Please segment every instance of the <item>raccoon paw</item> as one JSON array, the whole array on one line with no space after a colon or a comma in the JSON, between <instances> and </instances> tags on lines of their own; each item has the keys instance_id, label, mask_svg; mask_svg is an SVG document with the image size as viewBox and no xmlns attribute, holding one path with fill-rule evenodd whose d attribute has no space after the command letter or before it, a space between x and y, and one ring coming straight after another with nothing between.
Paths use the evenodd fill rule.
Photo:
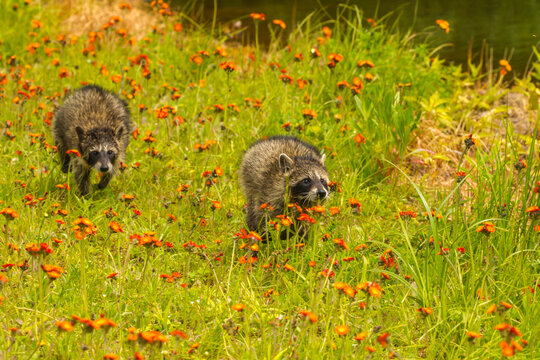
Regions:
<instances>
[{"instance_id":1,"label":"raccoon paw","mask_svg":"<svg viewBox=\"0 0 540 360\"><path fill-rule=\"evenodd\" d=\"M63 163L61 170L63 173L67 173L69 171L70 167L70 163L71 162L67 161Z\"/></svg>"}]
</instances>

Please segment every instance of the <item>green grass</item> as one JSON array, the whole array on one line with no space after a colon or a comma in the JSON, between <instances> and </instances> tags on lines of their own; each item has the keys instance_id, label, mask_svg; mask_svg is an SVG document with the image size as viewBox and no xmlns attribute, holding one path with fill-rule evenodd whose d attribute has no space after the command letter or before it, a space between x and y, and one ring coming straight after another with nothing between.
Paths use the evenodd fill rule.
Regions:
<instances>
[{"instance_id":1,"label":"green grass","mask_svg":"<svg viewBox=\"0 0 540 360\"><path fill-rule=\"evenodd\" d=\"M402 358L501 358L500 341L510 341L508 330L498 331L494 326L507 322L523 335L511 338L524 346L514 357L530 360L538 350L539 286L538 220L525 209L539 205L536 131L532 136L516 134L507 118L509 109L500 105L508 94L506 81L496 70L490 73L474 68L468 74L433 55L435 46L396 32L386 18L373 27L356 8L343 7L332 22L308 17L287 39L269 17L257 27L269 26L276 41L270 47L258 42L256 48L228 41L225 33L194 25L185 15L159 16L155 9L145 8L157 22L156 30L123 38L116 29L127 28L122 21L104 30L85 56L91 38L87 33L74 41L54 6L7 0L0 10L0 125L0 208L16 210L18 218L2 221L0 264L8 264L0 274L1 317L0 358L102 358L109 353L128 359L137 351L147 358L387 358L391 353ZM288 132L325 150L330 178L337 184L323 214L310 212L316 220L303 247L296 238L260 244L257 254L250 250L251 240L236 236L245 225L244 200L237 182L237 170L244 150L256 139ZM126 98L139 134L127 149L126 168L104 191L92 190L88 197L80 198L73 178L62 173L47 121L66 93L84 83L98 84ZM103 314L117 325L108 329L90 330L74 320L74 331L59 331L56 322L77 317L96 320ZM540 69L537 62L531 76L517 81L516 90L534 99ZM97 228L96 234L77 241L72 224L79 216L90 219ZM374 281L383 289L380 298L360 290L351 298L337 287L355 286ZM166 343L127 340L130 326L137 333L156 330L167 338ZM145 248L132 235L153 231L163 245ZM54 252L33 257L24 249L29 243L47 243ZM40 267L44 264L59 265L66 271L53 282ZM446 136L455 135L453 142L432 142L425 128L430 126ZM339 89L336 83L345 80L351 85L356 76L364 86L355 96L349 88ZM428 177L442 169L449 173L438 186L429 186ZM223 172L210 187L201 174L222 168ZM487 236L476 231L486 220L493 223L496 231ZM462 140L469 132L480 142L466 151ZM331 69L327 66L329 54L342 54L344 59ZM129 11L114 8L103 19L104 25L113 14L124 18ZM225 61L233 61L238 68L229 74L219 67ZM461 184L447 179L463 169L467 176ZM416 157L424 160L423 177L410 160ZM318 317L313 323L298 312L307 309ZM119 222L123 233L111 233L109 222ZM340 336L334 329L339 325L349 326L349 334ZM374 68L358 68L359 60L372 60ZM209 52L198 65L192 57L203 50ZM302 111L309 109L318 113L314 119L303 118ZM521 157L529 166L518 171L514 166ZM483 337L471 341L466 331L479 332ZM147 65L133 60L143 53L150 61ZM227 56L213 55L218 46L226 48ZM324 40L322 26L332 28L332 35ZM349 205L352 197L362 204L360 211ZM399 211L415 211L416 217L398 216ZM279 76L290 75L295 82L286 85ZM162 275L182 274L169 283ZM336 245L332 239L343 239L348 249ZM354 340L356 333L367 332L365 340ZM26 47L32 43L40 43L33 54ZM243 312L231 309L234 304L245 304ZM494 108L488 117L472 115ZM31 19L38 19L43 26L33 29ZM156 141L142 141L147 130ZM188 338L174 336L173 330L182 330ZM314 46L323 57L310 58ZM185 26L179 33L173 30L178 21ZM122 199L126 193L136 197L130 203ZM212 201L219 201L222 207L212 210ZM366 72L375 75L371 82L365 81ZM65 218L54 211L66 209ZM387 344L380 336L389 333ZM65 45L57 36L65 34ZM63 68L69 76L58 76ZM69 189L56 187L67 182ZM207 150L199 148L210 140Z\"/></svg>"}]
</instances>

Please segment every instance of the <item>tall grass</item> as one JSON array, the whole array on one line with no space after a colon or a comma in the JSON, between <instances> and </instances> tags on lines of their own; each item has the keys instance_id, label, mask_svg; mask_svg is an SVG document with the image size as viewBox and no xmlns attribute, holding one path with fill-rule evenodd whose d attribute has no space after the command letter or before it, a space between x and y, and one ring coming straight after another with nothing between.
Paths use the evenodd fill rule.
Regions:
<instances>
[{"instance_id":1,"label":"tall grass","mask_svg":"<svg viewBox=\"0 0 540 360\"><path fill-rule=\"evenodd\" d=\"M307 17L286 40L268 13L258 27L270 27L278 45L252 47L228 40L212 21L211 29L193 23L183 13L168 14L163 2L141 6L152 19L145 35L131 34L123 19L132 10L102 3L101 12L103 26L115 15L122 20L77 38L53 5L9 0L0 6L0 117L1 129L0 208L16 210L18 217L2 222L0 263L5 265L0 275L1 317L0 358L103 358L107 353L133 359L136 351L147 358L335 358L396 356L403 358L497 358L508 344L519 358L532 358L537 350L538 226L536 214L528 208L539 205L536 131L532 136L516 136L507 120L502 129L466 118L479 108L497 108L507 86L501 74L485 93L472 95L470 85L482 81L433 56L431 47L407 34L399 36L385 18L369 22L356 7L342 7L334 20ZM328 172L337 185L323 212L308 211L315 220L305 244L297 238L254 245L253 238L243 236L245 199L238 188L237 169L244 150L258 138L287 132L320 147L327 155ZM92 82L120 94L128 103L136 129L127 152L126 167L103 192L93 189L88 197L79 197L72 177L61 173L48 122L67 91ZM456 131L456 141L415 149L420 140L433 145L425 136L427 124L442 132ZM437 188L425 186L426 176L416 173L411 158L425 155L425 174L448 172ZM78 241L72 223L81 215L97 227L96 233ZM535 94L538 66L516 91ZM58 265L66 271L55 281L39 267L44 264ZM47 244L54 252L32 255L24 248L29 244ZM471 131L478 143L466 149L461 140ZM496 231L486 234L475 231L489 220ZM227 60L236 63L236 70L228 73L219 66ZM328 67L330 54L341 54L344 59ZM453 179L456 171L467 171L463 181ZM337 325L347 325L349 334L336 333ZM113 232L109 222L117 222L124 232ZM357 62L370 60L375 67L359 67ZM508 109L494 114L495 119L508 117ZM137 238L145 238L155 245L139 245ZM73 331L58 321L72 321ZM510 326L500 331L494 328L503 322ZM116 326L103 325L103 318L112 320ZM303 115L304 110L312 110L318 115ZM475 340L470 331L483 335ZM83 9L71 8L73 16Z\"/></svg>"}]
</instances>

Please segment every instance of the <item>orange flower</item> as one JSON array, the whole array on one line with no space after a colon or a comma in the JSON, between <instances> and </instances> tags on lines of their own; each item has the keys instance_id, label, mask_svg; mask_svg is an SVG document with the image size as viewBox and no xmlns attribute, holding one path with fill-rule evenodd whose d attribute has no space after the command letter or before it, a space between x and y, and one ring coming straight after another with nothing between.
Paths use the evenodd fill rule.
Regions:
<instances>
[{"instance_id":1,"label":"orange flower","mask_svg":"<svg viewBox=\"0 0 540 360\"><path fill-rule=\"evenodd\" d=\"M227 61L220 64L220 68L227 72L228 73L238 70L237 69L236 63Z\"/></svg>"},{"instance_id":2,"label":"orange flower","mask_svg":"<svg viewBox=\"0 0 540 360\"><path fill-rule=\"evenodd\" d=\"M128 203L132 201L135 197L132 195L128 194L124 194L122 197L123 200Z\"/></svg>"},{"instance_id":3,"label":"orange flower","mask_svg":"<svg viewBox=\"0 0 540 360\"><path fill-rule=\"evenodd\" d=\"M62 273L64 273L65 272L63 268L59 266L53 265L44 264L40 266L47 274L50 278L50 279L54 280L60 277Z\"/></svg>"},{"instance_id":4,"label":"orange flower","mask_svg":"<svg viewBox=\"0 0 540 360\"><path fill-rule=\"evenodd\" d=\"M381 345L382 347L386 347L388 342L388 337L391 335L387 332L385 333L384 333L377 338L377 340Z\"/></svg>"},{"instance_id":5,"label":"orange flower","mask_svg":"<svg viewBox=\"0 0 540 360\"><path fill-rule=\"evenodd\" d=\"M302 109L302 114L305 119L310 120L316 118L317 118L318 114L314 111L310 109L304 109L303 111Z\"/></svg>"},{"instance_id":6,"label":"orange flower","mask_svg":"<svg viewBox=\"0 0 540 360\"><path fill-rule=\"evenodd\" d=\"M261 13L251 13L250 16L252 18L255 20L259 20L264 21L265 19L265 14Z\"/></svg>"},{"instance_id":7,"label":"orange flower","mask_svg":"<svg viewBox=\"0 0 540 360\"><path fill-rule=\"evenodd\" d=\"M345 325L337 325L335 329L336 334L338 334L340 336L344 336L348 334L349 332L349 327Z\"/></svg>"},{"instance_id":8,"label":"orange flower","mask_svg":"<svg viewBox=\"0 0 540 360\"><path fill-rule=\"evenodd\" d=\"M493 223L489 222L484 222L482 226L478 227L476 230L476 232L480 232L486 235L490 235L490 234L495 232L495 227Z\"/></svg>"},{"instance_id":9,"label":"orange flower","mask_svg":"<svg viewBox=\"0 0 540 360\"><path fill-rule=\"evenodd\" d=\"M362 332L361 332L357 334L354 338L354 340L358 341L362 341L366 339L368 335L368 332L364 332L366 331Z\"/></svg>"},{"instance_id":10,"label":"orange flower","mask_svg":"<svg viewBox=\"0 0 540 360\"><path fill-rule=\"evenodd\" d=\"M69 149L71 150L67 150L66 153L66 154L70 155L68 154L73 154L78 157L81 157L81 155L79 151L75 149Z\"/></svg>"},{"instance_id":11,"label":"orange flower","mask_svg":"<svg viewBox=\"0 0 540 360\"><path fill-rule=\"evenodd\" d=\"M69 77L69 73L67 69L63 68L61 68L59 72L59 75L58 75L61 79L64 78Z\"/></svg>"},{"instance_id":12,"label":"orange flower","mask_svg":"<svg viewBox=\"0 0 540 360\"><path fill-rule=\"evenodd\" d=\"M287 28L286 27L286 25L284 21L277 19L276 19L272 21L272 23L279 26L283 29Z\"/></svg>"},{"instance_id":13,"label":"orange flower","mask_svg":"<svg viewBox=\"0 0 540 360\"><path fill-rule=\"evenodd\" d=\"M446 21L441 19L437 19L439 20L436 20L436 24L448 34L450 30L449 23Z\"/></svg>"},{"instance_id":14,"label":"orange flower","mask_svg":"<svg viewBox=\"0 0 540 360\"><path fill-rule=\"evenodd\" d=\"M184 331L178 330L174 330L170 333L173 337L174 336L180 337L184 339L188 339L188 335L183 332Z\"/></svg>"},{"instance_id":15,"label":"orange flower","mask_svg":"<svg viewBox=\"0 0 540 360\"><path fill-rule=\"evenodd\" d=\"M487 314L493 313L497 308L496 304L492 304L489 308L488 307Z\"/></svg>"},{"instance_id":16,"label":"orange flower","mask_svg":"<svg viewBox=\"0 0 540 360\"><path fill-rule=\"evenodd\" d=\"M501 341L499 344L500 348L501 346L502 353L504 356L511 357L515 354L515 351L513 347L505 341Z\"/></svg>"},{"instance_id":17,"label":"orange flower","mask_svg":"<svg viewBox=\"0 0 540 360\"><path fill-rule=\"evenodd\" d=\"M53 253L53 251L49 246L48 244L44 243L39 244L39 245L34 243L30 243L25 245L25 248L28 253L33 256L42 255L47 255Z\"/></svg>"},{"instance_id":18,"label":"orange flower","mask_svg":"<svg viewBox=\"0 0 540 360\"><path fill-rule=\"evenodd\" d=\"M87 235L95 235L97 231L97 229L89 219L81 217L78 218L71 224L75 226L71 229L76 232L76 238L80 240L84 239Z\"/></svg>"},{"instance_id":19,"label":"orange flower","mask_svg":"<svg viewBox=\"0 0 540 360\"><path fill-rule=\"evenodd\" d=\"M19 216L17 212L14 210L8 207L1 210L0 209L0 214L4 215L7 221L13 220L17 218Z\"/></svg>"},{"instance_id":20,"label":"orange flower","mask_svg":"<svg viewBox=\"0 0 540 360\"><path fill-rule=\"evenodd\" d=\"M362 290L360 291L368 292L370 296L372 296L380 298L382 293L382 288L375 282L363 282L365 283L358 284L356 287L357 290Z\"/></svg>"},{"instance_id":21,"label":"orange flower","mask_svg":"<svg viewBox=\"0 0 540 360\"><path fill-rule=\"evenodd\" d=\"M315 314L309 311L305 310L299 310L298 313L308 319L313 323L317 322L318 318Z\"/></svg>"},{"instance_id":22,"label":"orange flower","mask_svg":"<svg viewBox=\"0 0 540 360\"><path fill-rule=\"evenodd\" d=\"M333 241L337 248L343 249L345 250L349 250L349 248L345 242L344 239L336 238L332 240Z\"/></svg>"},{"instance_id":23,"label":"orange flower","mask_svg":"<svg viewBox=\"0 0 540 360\"><path fill-rule=\"evenodd\" d=\"M73 331L74 328L72 323L68 321L56 321L56 325L58 328L60 330L68 332Z\"/></svg>"},{"instance_id":24,"label":"orange flower","mask_svg":"<svg viewBox=\"0 0 540 360\"><path fill-rule=\"evenodd\" d=\"M466 334L468 337L472 339L477 338L481 338L483 335L477 332L469 331L467 331Z\"/></svg>"},{"instance_id":25,"label":"orange flower","mask_svg":"<svg viewBox=\"0 0 540 360\"><path fill-rule=\"evenodd\" d=\"M148 343L163 343L168 341L168 338L157 331L151 330L153 331L140 332L139 335L140 339Z\"/></svg>"},{"instance_id":26,"label":"orange flower","mask_svg":"<svg viewBox=\"0 0 540 360\"><path fill-rule=\"evenodd\" d=\"M311 210L318 213L325 213L325 209L324 207L320 205L317 205L313 207L309 210Z\"/></svg>"},{"instance_id":27,"label":"orange flower","mask_svg":"<svg viewBox=\"0 0 540 360\"><path fill-rule=\"evenodd\" d=\"M423 315L429 315L433 313L433 310L429 307L420 307L422 308L418 308L416 311L420 312Z\"/></svg>"},{"instance_id":28,"label":"orange flower","mask_svg":"<svg viewBox=\"0 0 540 360\"><path fill-rule=\"evenodd\" d=\"M330 213L331 215L335 215L339 214L340 210L339 207L330 207Z\"/></svg>"},{"instance_id":29,"label":"orange flower","mask_svg":"<svg viewBox=\"0 0 540 360\"><path fill-rule=\"evenodd\" d=\"M245 309L245 305L241 303L237 303L239 304L236 304L231 307L232 309L232 310L240 312L244 310Z\"/></svg>"},{"instance_id":30,"label":"orange flower","mask_svg":"<svg viewBox=\"0 0 540 360\"><path fill-rule=\"evenodd\" d=\"M328 60L332 62L338 63L344 60L344 56L338 53L330 53L328 56Z\"/></svg>"},{"instance_id":31,"label":"orange flower","mask_svg":"<svg viewBox=\"0 0 540 360\"><path fill-rule=\"evenodd\" d=\"M370 60L360 60L357 62L357 66L361 68L373 68L375 67L374 63Z\"/></svg>"},{"instance_id":32,"label":"orange flower","mask_svg":"<svg viewBox=\"0 0 540 360\"><path fill-rule=\"evenodd\" d=\"M508 61L503 59L499 61L500 67L500 69L501 75L505 75L512 70L512 68Z\"/></svg>"},{"instance_id":33,"label":"orange flower","mask_svg":"<svg viewBox=\"0 0 540 360\"><path fill-rule=\"evenodd\" d=\"M328 39L330 38L332 34L332 30L328 27L327 28L326 26L322 28L322 31L325 38Z\"/></svg>"},{"instance_id":34,"label":"orange flower","mask_svg":"<svg viewBox=\"0 0 540 360\"><path fill-rule=\"evenodd\" d=\"M182 31L183 27L181 23L175 23L173 29L175 32L179 32Z\"/></svg>"},{"instance_id":35,"label":"orange flower","mask_svg":"<svg viewBox=\"0 0 540 360\"><path fill-rule=\"evenodd\" d=\"M111 221L109 224L109 228L110 228L112 232L118 233L119 232L123 233L124 232L122 228L117 222Z\"/></svg>"},{"instance_id":36,"label":"orange flower","mask_svg":"<svg viewBox=\"0 0 540 360\"><path fill-rule=\"evenodd\" d=\"M105 360L115 360L121 358L118 355L110 353L106 354L105 354L103 358Z\"/></svg>"},{"instance_id":37,"label":"orange flower","mask_svg":"<svg viewBox=\"0 0 540 360\"><path fill-rule=\"evenodd\" d=\"M358 148L359 147L364 143L366 139L365 138L362 134L359 133L355 135L354 140L357 144Z\"/></svg>"},{"instance_id":38,"label":"orange flower","mask_svg":"<svg viewBox=\"0 0 540 360\"><path fill-rule=\"evenodd\" d=\"M285 269L291 271L295 271L295 268L293 267L289 264L285 264L284 267Z\"/></svg>"}]
</instances>

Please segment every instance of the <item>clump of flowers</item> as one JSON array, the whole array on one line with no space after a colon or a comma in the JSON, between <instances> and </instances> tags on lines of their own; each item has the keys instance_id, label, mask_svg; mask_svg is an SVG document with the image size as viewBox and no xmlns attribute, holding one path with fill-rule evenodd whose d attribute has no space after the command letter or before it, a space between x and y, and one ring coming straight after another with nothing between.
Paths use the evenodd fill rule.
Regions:
<instances>
[{"instance_id":1,"label":"clump of flowers","mask_svg":"<svg viewBox=\"0 0 540 360\"><path fill-rule=\"evenodd\" d=\"M476 229L476 232L482 233L485 235L489 235L495 232L495 227L493 223L489 222L484 222L483 224Z\"/></svg>"},{"instance_id":2,"label":"clump of flowers","mask_svg":"<svg viewBox=\"0 0 540 360\"><path fill-rule=\"evenodd\" d=\"M91 235L95 235L97 231L97 229L94 225L91 220L87 218L79 217L79 218L75 220L72 224L73 225L72 230L75 231L75 237L79 240L83 240L86 236Z\"/></svg>"}]
</instances>

